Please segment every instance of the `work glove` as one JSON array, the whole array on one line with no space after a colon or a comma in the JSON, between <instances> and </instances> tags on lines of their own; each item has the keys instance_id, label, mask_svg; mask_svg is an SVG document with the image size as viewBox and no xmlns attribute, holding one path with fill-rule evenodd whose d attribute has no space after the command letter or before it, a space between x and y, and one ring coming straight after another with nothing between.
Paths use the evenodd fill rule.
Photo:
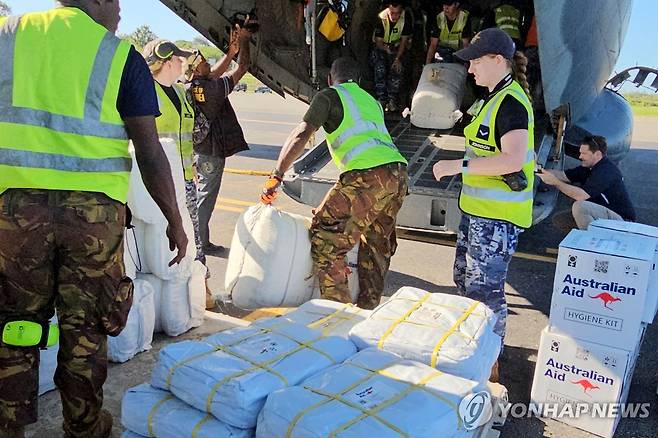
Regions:
<instances>
[{"instance_id":1,"label":"work glove","mask_svg":"<svg viewBox=\"0 0 658 438\"><path fill-rule=\"evenodd\" d=\"M265 184L263 188L262 193L260 196L260 201L265 204L270 204L274 201L278 194L277 192L278 188L282 182L282 179L279 177L274 175L270 175Z\"/></svg>"}]
</instances>

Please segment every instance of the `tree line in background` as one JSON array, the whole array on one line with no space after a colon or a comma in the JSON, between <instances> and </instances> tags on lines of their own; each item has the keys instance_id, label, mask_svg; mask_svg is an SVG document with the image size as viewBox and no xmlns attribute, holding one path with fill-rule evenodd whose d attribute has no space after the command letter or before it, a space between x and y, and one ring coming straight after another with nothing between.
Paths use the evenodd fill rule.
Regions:
<instances>
[{"instance_id":1,"label":"tree line in background","mask_svg":"<svg viewBox=\"0 0 658 438\"><path fill-rule=\"evenodd\" d=\"M11 9L4 1L0 1L0 16L8 16L12 14Z\"/></svg>"},{"instance_id":2,"label":"tree line in background","mask_svg":"<svg viewBox=\"0 0 658 438\"><path fill-rule=\"evenodd\" d=\"M185 40L173 41L177 46L184 49L191 49L189 48L199 49L206 59L211 59L218 60L223 56L222 52L214 46L206 39L202 37L197 37L190 41L183 41ZM127 40L136 47L139 52L148 42L158 38L158 36L152 31L148 25L142 25L129 34L119 34L118 36L123 39Z\"/></svg>"}]
</instances>

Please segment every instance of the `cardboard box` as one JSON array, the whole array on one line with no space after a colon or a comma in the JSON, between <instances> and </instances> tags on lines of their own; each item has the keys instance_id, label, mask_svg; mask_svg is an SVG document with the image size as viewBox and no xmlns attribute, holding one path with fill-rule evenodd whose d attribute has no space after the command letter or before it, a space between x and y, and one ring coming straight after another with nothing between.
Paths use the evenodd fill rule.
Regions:
<instances>
[{"instance_id":1,"label":"cardboard box","mask_svg":"<svg viewBox=\"0 0 658 438\"><path fill-rule=\"evenodd\" d=\"M658 227L651 226L637 223L604 219L599 219L589 224L588 231L605 230L610 230L629 233L647 238L654 239L658 242ZM658 310L658 246L655 253L651 276L650 274L646 306L642 320L647 323L652 323Z\"/></svg>"},{"instance_id":2,"label":"cardboard box","mask_svg":"<svg viewBox=\"0 0 658 438\"><path fill-rule=\"evenodd\" d=\"M629 390L639 347L633 352L578 340L564 334L554 333L547 327L542 334L531 394L531 402L540 408L543 415L604 437L612 437L622 415L615 414L613 405L625 403ZM571 405L571 411L564 411L565 405ZM548 410L546 406L553 406L553 411Z\"/></svg>"},{"instance_id":3,"label":"cardboard box","mask_svg":"<svg viewBox=\"0 0 658 438\"><path fill-rule=\"evenodd\" d=\"M550 312L550 325L560 332L581 340L633 351L639 340L639 335L646 299L649 277L653 263L655 245L640 236L615 232L602 236L586 231L572 230L560 245Z\"/></svg>"}]
</instances>

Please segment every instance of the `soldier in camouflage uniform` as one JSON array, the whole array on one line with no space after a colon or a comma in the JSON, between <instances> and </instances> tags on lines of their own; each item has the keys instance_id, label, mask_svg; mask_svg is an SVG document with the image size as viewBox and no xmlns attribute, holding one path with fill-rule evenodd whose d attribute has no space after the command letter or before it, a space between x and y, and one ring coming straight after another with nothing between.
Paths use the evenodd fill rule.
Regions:
<instances>
[{"instance_id":1,"label":"soldier in camouflage uniform","mask_svg":"<svg viewBox=\"0 0 658 438\"><path fill-rule=\"evenodd\" d=\"M0 65L0 106L9 118L0 124L0 240L0 326L19 321L44 325L58 311L60 343L55 381L61 393L65 437L108 437L112 429L112 416L102 408L104 383L107 372L107 336L117 336L124 327L132 301L133 284L125 275L123 260L123 233L127 215L125 206L130 172L129 137L133 140L136 158L147 189L167 219L170 245L179 250L172 264L184 258L187 241L178 210L167 159L157 139L155 119L159 109L151 75L142 57L129 44L114 37L119 21L119 1L59 0L63 7L50 11L0 19L0 47L9 47ZM39 347L0 341L0 438L24 437L24 426L37 421ZM14 107L12 101L25 102L34 97L33 105ZM33 42L28 46L16 43L19 37ZM60 89L76 90L75 94L55 92Z\"/></svg>"},{"instance_id":2,"label":"soldier in camouflage uniform","mask_svg":"<svg viewBox=\"0 0 658 438\"><path fill-rule=\"evenodd\" d=\"M413 18L405 15L404 7L401 2L392 2L378 16L380 22L376 25L373 39L375 44L370 56L370 61L374 70L375 94L384 109L393 112L398 110L400 106L400 89L406 73L406 66L408 62L408 51L413 31Z\"/></svg>"},{"instance_id":3,"label":"soldier in camouflage uniform","mask_svg":"<svg viewBox=\"0 0 658 438\"><path fill-rule=\"evenodd\" d=\"M406 162L393 143L384 124L382 108L375 99L357 85L359 74L357 62L350 58L340 58L333 63L329 79L330 87L318 93L314 98L301 124L291 133L278 159L277 166L264 187L261 202L271 203L282 180L283 174L301 154L313 133L321 126L325 129L330 153L341 174L339 179L315 213L310 233L314 270L318 277L322 298L343 302L351 302L347 279L349 272L344 256L359 242L358 273L360 289L357 305L370 310L379 304L390 260L396 249L395 223L398 212L407 193L408 181Z\"/></svg>"}]
</instances>

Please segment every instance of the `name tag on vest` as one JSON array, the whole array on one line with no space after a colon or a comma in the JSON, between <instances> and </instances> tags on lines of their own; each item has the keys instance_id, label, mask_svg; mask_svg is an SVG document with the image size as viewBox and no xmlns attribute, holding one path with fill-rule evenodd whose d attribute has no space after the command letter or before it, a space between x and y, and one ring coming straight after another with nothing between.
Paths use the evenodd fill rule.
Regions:
<instances>
[{"instance_id":1,"label":"name tag on vest","mask_svg":"<svg viewBox=\"0 0 658 438\"><path fill-rule=\"evenodd\" d=\"M489 145L487 145L470 140L469 145L474 148L490 152L495 152L496 149L495 146Z\"/></svg>"}]
</instances>

